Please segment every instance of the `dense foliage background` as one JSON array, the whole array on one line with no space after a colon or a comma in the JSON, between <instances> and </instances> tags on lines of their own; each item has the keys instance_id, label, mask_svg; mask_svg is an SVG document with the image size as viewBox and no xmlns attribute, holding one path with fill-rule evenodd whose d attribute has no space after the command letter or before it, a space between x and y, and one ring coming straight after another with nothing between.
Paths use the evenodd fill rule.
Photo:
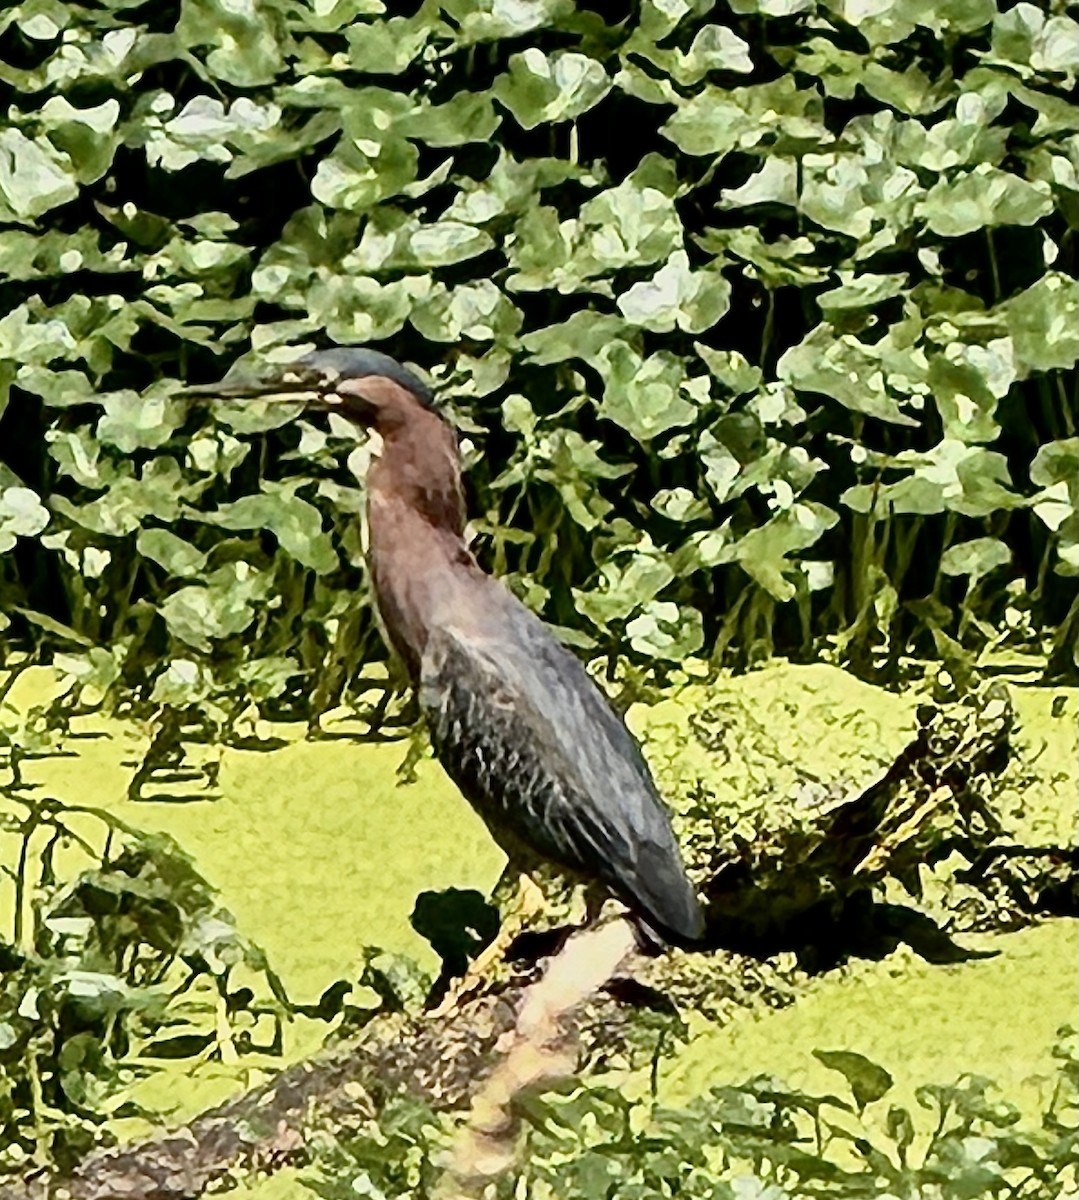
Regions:
<instances>
[{"instance_id":1,"label":"dense foliage background","mask_svg":"<svg viewBox=\"0 0 1079 1200\"><path fill-rule=\"evenodd\" d=\"M1079 25L1065 4L972 0L595 0L448 0L386 5L379 0L28 0L0 12L0 593L0 1174L75 1161L139 1107L131 1087L166 1063L236 1064L281 1053L289 1021L373 1021L346 998L352 985L404 1010L426 989L371 945L321 996L295 999L180 845L127 823L131 800L216 801L222 746L281 749L251 713L307 719L386 687L382 646L366 603L361 529L366 442L342 422L254 404L193 405L181 386L330 343L374 343L429 372L462 434L478 555L588 656L659 681L691 657L741 667L775 654L832 661L891 685L914 656L944 663L918 727L930 764L877 825L871 871L823 862L817 844L853 852L820 815L854 785L846 766L815 775L812 744L858 727L859 787L896 758L881 725L824 690L808 718L787 685L772 705L715 693L666 751L650 746L697 876L709 886L774 867L781 900L824 897L810 923L832 930L841 907L871 958L917 927L944 962L955 947L925 934L1010 930L1074 908L1074 836L1058 800L1074 778L1025 741L1006 771L1011 704L990 692L957 722L934 708L961 694L985 651L1029 650L1051 677L1075 677L1079 606L1079 441L1076 436ZM1075 1038L1059 1046L1060 1082L1031 1125L978 1079L921 1088L908 1111L884 1068L852 1052L842 1024L826 1063L842 1096L790 1091L768 1077L712 1091L678 1114L589 1085L533 1105L529 1194L666 1196L681 1185L719 1197L1052 1195L1074 1184ZM428 1184L452 1121L395 1100L311 1152L322 1195L407 1195ZM65 683L48 703L9 699L31 660L51 658ZM729 959L702 966L699 994L729 999ZM273 826L265 790L243 819L286 842L296 828ZM92 780L94 738L117 750L116 773ZM1036 704L1074 731L1074 700L1058 693ZM80 765L63 788L36 770L64 757ZM142 724L86 716L102 697ZM768 889L754 884L748 916L761 918ZM868 950L871 912L892 923ZM1028 830L1018 818L1045 810L1055 822Z\"/></svg>"},{"instance_id":2,"label":"dense foliage background","mask_svg":"<svg viewBox=\"0 0 1079 1200\"><path fill-rule=\"evenodd\" d=\"M903 654L933 652L954 660L1005 640L1049 650L1053 673L1073 671L1077 610L1076 271L1078 26L1061 4L899 0L646 0L628 7L558 0L455 0L386 6L378 0L185 0L181 3L26 1L0 15L0 77L10 92L0 154L0 616L11 637L81 654L66 666L157 706L232 696L294 711L327 708L381 651L365 606L357 513L365 451L349 429L251 408L196 409L175 395L180 380L212 380L239 356L282 359L318 343L375 343L429 371L464 433L480 557L581 646L659 666L699 653L717 663L825 653L870 677L895 678Z\"/></svg>"}]
</instances>

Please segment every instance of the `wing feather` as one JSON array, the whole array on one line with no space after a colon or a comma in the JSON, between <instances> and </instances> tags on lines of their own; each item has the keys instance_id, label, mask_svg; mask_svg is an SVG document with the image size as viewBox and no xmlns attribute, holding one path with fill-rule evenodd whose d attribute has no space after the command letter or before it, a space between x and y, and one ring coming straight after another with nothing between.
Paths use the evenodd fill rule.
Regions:
<instances>
[{"instance_id":1,"label":"wing feather","mask_svg":"<svg viewBox=\"0 0 1079 1200\"><path fill-rule=\"evenodd\" d=\"M520 603L506 592L503 603L494 616L485 612L483 631L447 625L430 637L421 666L420 700L439 759L508 854L524 849L587 877L602 879L620 898L669 933L692 940L701 933L701 912L682 865L668 816L637 744L578 660Z\"/></svg>"}]
</instances>

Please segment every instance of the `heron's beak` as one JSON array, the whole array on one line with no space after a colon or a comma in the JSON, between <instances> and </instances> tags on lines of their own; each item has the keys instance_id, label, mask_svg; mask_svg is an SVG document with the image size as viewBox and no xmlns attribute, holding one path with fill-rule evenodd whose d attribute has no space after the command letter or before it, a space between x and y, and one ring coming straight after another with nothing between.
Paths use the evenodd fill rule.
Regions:
<instances>
[{"instance_id":1,"label":"heron's beak","mask_svg":"<svg viewBox=\"0 0 1079 1200\"><path fill-rule=\"evenodd\" d=\"M338 376L308 366L293 364L264 372L257 376L229 376L217 383L188 387L176 394L185 397L228 400L253 399L321 404L331 407L340 402L334 389Z\"/></svg>"}]
</instances>

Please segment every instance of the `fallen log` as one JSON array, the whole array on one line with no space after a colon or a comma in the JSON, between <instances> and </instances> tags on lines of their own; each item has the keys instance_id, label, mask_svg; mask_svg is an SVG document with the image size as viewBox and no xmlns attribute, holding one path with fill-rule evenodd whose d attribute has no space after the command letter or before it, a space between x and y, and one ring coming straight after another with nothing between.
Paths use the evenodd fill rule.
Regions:
<instances>
[{"instance_id":1,"label":"fallen log","mask_svg":"<svg viewBox=\"0 0 1079 1200\"><path fill-rule=\"evenodd\" d=\"M305 1161L309 1138L320 1128L374 1116L389 1096L406 1092L441 1112L462 1109L476 1099L446 1174L447 1195L466 1196L477 1180L489 1178L493 1154L504 1167L512 1161L519 1124L513 1101L520 1090L534 1090L575 1072L579 1064L570 1023L584 1005L597 999L600 989L632 950L632 930L621 917L575 934L550 961L539 983L512 984L439 1017L391 1013L375 1017L357 1037L287 1069L268 1082L198 1116L185 1125L142 1142L92 1154L65 1177L45 1170L0 1188L0 1200L191 1200L238 1172L270 1172ZM611 997L601 997L600 1007L614 1007Z\"/></svg>"}]
</instances>

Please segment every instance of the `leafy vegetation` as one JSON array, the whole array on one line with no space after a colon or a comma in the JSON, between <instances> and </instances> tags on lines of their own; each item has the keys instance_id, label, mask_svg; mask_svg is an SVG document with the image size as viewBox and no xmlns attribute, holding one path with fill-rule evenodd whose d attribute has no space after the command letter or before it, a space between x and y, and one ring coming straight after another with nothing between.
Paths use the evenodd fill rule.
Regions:
<instances>
[{"instance_id":1,"label":"leafy vegetation","mask_svg":"<svg viewBox=\"0 0 1079 1200\"><path fill-rule=\"evenodd\" d=\"M152 708L197 706L214 728L229 727L250 704L315 714L364 690L363 664L382 653L366 608L356 520L365 452L350 430L252 406L196 411L175 396L178 379L214 379L236 357L280 359L323 341L379 343L430 371L463 431L480 557L593 656L627 655L654 670L699 654L719 663L827 653L867 676L893 679L908 652L967 657L1002 643L1051 648L1051 670L1073 671L1077 556L1075 397L1076 24L1061 8L964 0L944 7L894 0L869 7L795 0L640 0L629 15L559 0L424 3L400 12L373 0L89 6L28 0L0 16L0 74L13 93L0 174L1 403L0 602L12 635L67 651L85 683Z\"/></svg>"},{"instance_id":2,"label":"leafy vegetation","mask_svg":"<svg viewBox=\"0 0 1079 1200\"><path fill-rule=\"evenodd\" d=\"M1079 27L1063 4L966 0L642 0L626 8L561 0L258 0L24 1L0 13L0 75L10 95L0 155L0 666L45 655L72 684L47 710L0 709L0 827L13 906L0 943L0 1170L72 1161L130 1106L129 1083L156 1063L276 1050L287 999L258 949L243 938L184 852L95 807L27 783L35 758L72 752L80 716L103 705L150 722L148 749L129 780L128 799L216 786L220 744L270 749L259 716L318 720L342 701L370 725L383 725L395 688L368 605L359 523L368 446L344 422L256 404L197 407L178 395L182 384L329 343L376 343L429 372L462 436L477 554L572 643L640 695L695 657L714 667L823 656L877 682L896 683L910 655L940 661L944 689L967 695L980 656L1004 647L1034 652L1052 677L1074 677L1079 626L1079 441L1076 430ZM823 779L775 755L775 738L704 705L690 747L792 777L791 804L765 821L774 786L725 807L693 779L671 790L697 875L737 937L810 952L817 966L906 940L947 958L949 938L1074 910L1074 846L1003 844L1015 831L963 770L994 740L996 716L974 705L968 730L929 714L921 723L923 776L892 780L857 846L827 823L845 779ZM1062 1052L1061 1087L1034 1129L976 1079L919 1094L934 1123L890 1103L887 1072L839 1047L821 1057L846 1078L854 1101L789 1091L772 1079L715 1091L684 1113L663 1112L589 1084L533 1106L528 1195L720 1196L1050 1196L1074 1181L1074 1052ZM447 1119L395 1102L361 1128L329 1135L315 1165L325 1195L414 1195L432 1178ZM342 980L307 1015L361 1025L376 1010L350 1012ZM359 986L396 998L401 981L371 950ZM843 944L809 946L795 925L843 923ZM416 920L450 957L462 950L421 904ZM679 1001L716 984L663 979Z\"/></svg>"},{"instance_id":3,"label":"leafy vegetation","mask_svg":"<svg viewBox=\"0 0 1079 1200\"><path fill-rule=\"evenodd\" d=\"M1074 830L1063 806L1074 791L1073 749L1074 699L1057 724L1056 776L1044 761L1032 772L1039 733L1019 742L1007 694L995 683L956 704L919 705L915 735L910 697L888 695L886 713L868 714L865 684L845 696L839 671L787 667L726 683L745 697L698 689L682 715L690 730L670 726L669 700L644 719L643 735L677 816L687 859L705 897L716 943L732 953L663 957L641 967L637 984L662 1005L605 1009L581 1034L590 1071L622 1066L639 1072L682 1045L688 1015L723 1026L757 1010L785 1008L805 995L812 975L852 958L881 958L905 941L930 962L959 962L997 946L973 934L1025 928L1049 913L1074 914ZM140 835L125 822L162 817L132 800L122 781L146 773L135 742L122 749L127 722L70 716L70 691L45 704L8 703L0 712L0 858L7 865L0 910L12 924L0 932L0 1025L8 1100L3 1112L9 1149L0 1167L20 1173L28 1160L62 1166L113 1134L117 1120L170 1093L144 1083L196 1073L243 1078L269 1054L295 1054L297 1030L282 1030L282 1019L304 1018L305 1045L325 1034L341 1038L418 1011L433 980L406 957L361 946L381 928L367 913L321 914L295 872L293 828L251 775L242 783L238 817L251 828L246 840L212 797L195 804L167 789L160 805L183 844L212 824L219 838L242 842L253 871L234 880L219 856L211 873L235 900L263 876L255 907L266 908L264 924L241 927L258 938L285 922L326 967L315 983L286 972L283 987L187 858L169 837ZM498 915L473 891L419 892L410 922L452 972L496 931ZM102 809L81 792L80 774L66 772L67 785L46 782L65 757L85 756L93 737L109 739L112 759L83 757L84 768L116 781ZM326 834L341 841L341 819L370 821L352 806L379 804L365 786L342 795L343 812L322 814ZM308 803L336 804L302 768L286 790L300 821ZM325 744L302 749L337 757L340 772L363 774L364 756L384 749ZM318 859L331 876L379 844L376 837ZM244 751L232 757L265 761L262 777L297 771L296 760ZM413 848L399 829L391 861L404 873ZM449 817L427 793L428 829ZM823 760L805 748L826 731L829 749ZM775 729L785 721L796 732L777 747ZM1063 908L1046 901L1060 877ZM403 923L414 891L400 887ZM413 888L430 886L424 870L413 870ZM545 917L557 924L567 916L554 904ZM392 1109L382 1133L394 1146ZM292 847L270 854L268 840Z\"/></svg>"},{"instance_id":4,"label":"leafy vegetation","mask_svg":"<svg viewBox=\"0 0 1079 1200\"><path fill-rule=\"evenodd\" d=\"M286 997L260 951L243 937L186 854L169 837L142 834L105 809L48 795L21 780L26 759L70 751L71 740L46 706L21 713L0 701L0 765L6 777L0 800L0 839L6 851L0 869L11 882L10 928L0 930L0 1176L31 1161L66 1166L105 1135L104 1122L138 1112L129 1095L132 1083L170 1060L215 1057L229 1064L251 1050L279 1051Z\"/></svg>"},{"instance_id":5,"label":"leafy vegetation","mask_svg":"<svg viewBox=\"0 0 1079 1200\"><path fill-rule=\"evenodd\" d=\"M893 1079L885 1069L857 1053L821 1051L818 1057L843 1077L851 1099L793 1091L769 1076L714 1089L684 1110L663 1109L630 1099L616 1089L576 1084L560 1096L527 1102L528 1152L526 1163L500 1186L499 1197L659 1200L680 1195L720 1200L787 1200L794 1197L876 1197L882 1200L959 1200L970 1197L1021 1197L1025 1200L1053 1200L1075 1188L1077 1069L1073 1030L1064 1030L1056 1052L1059 1075L1040 1123L1030 1123L982 1077L966 1077L951 1084L920 1087L914 1112L889 1100ZM414 1103L396 1102L383 1111L378 1122L326 1138L308 1184L325 1200L351 1200L355 1195L388 1199L431 1195L447 1135L446 1126Z\"/></svg>"}]
</instances>

